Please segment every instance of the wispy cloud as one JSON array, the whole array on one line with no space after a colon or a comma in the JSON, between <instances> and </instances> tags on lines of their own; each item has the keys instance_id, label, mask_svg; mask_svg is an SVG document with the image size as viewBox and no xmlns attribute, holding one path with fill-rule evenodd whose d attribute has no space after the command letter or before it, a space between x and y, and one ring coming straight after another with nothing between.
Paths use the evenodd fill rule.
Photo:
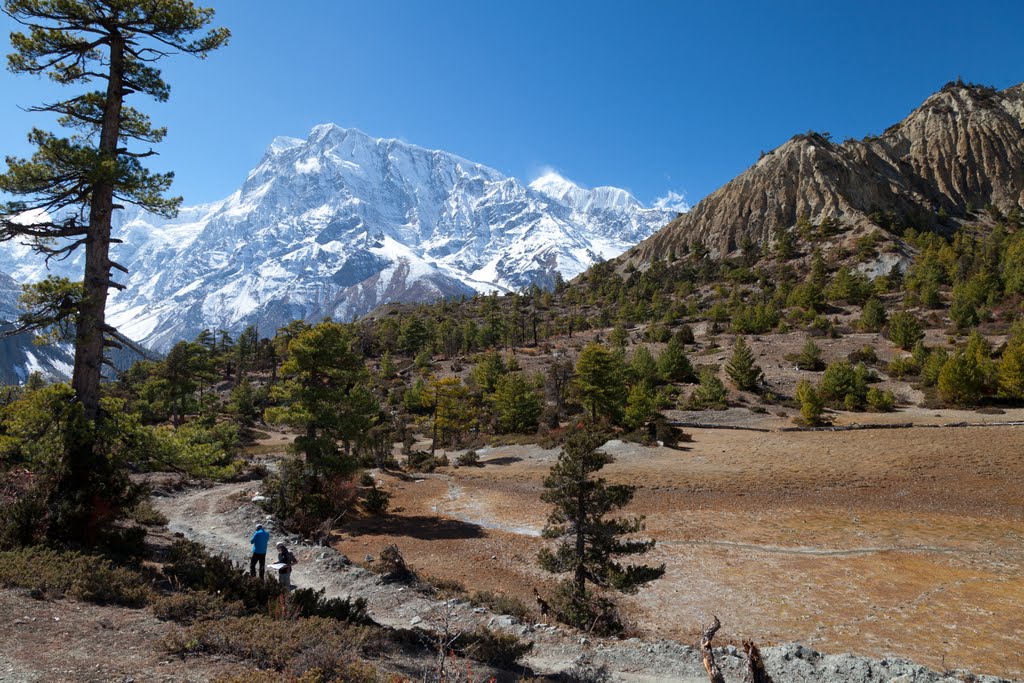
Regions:
<instances>
[{"instance_id":1,"label":"wispy cloud","mask_svg":"<svg viewBox=\"0 0 1024 683\"><path fill-rule=\"evenodd\" d=\"M665 210L671 210L684 213L689 211L691 207L687 202L684 194L670 190L663 196L656 199L653 203L654 208Z\"/></svg>"}]
</instances>

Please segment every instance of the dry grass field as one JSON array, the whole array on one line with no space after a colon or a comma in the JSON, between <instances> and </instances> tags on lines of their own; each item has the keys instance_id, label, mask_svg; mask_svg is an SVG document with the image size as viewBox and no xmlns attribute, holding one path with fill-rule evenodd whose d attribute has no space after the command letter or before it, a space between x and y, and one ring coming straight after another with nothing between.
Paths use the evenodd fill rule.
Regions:
<instances>
[{"instance_id":1,"label":"dry grass field","mask_svg":"<svg viewBox=\"0 0 1024 683\"><path fill-rule=\"evenodd\" d=\"M905 657L936 669L963 667L981 673L1024 679L1024 428L993 426L812 433L692 430L694 441L679 451L612 442L606 447L618 460L605 470L607 478L640 486L630 511L647 516L647 533L659 542L649 561L667 564L666 577L622 602L633 624L646 635L693 641L700 621L720 616L725 640L752 638L763 644L799 641L822 651ZM539 498L542 480L558 453L531 446L509 446L482 450L483 467L448 469L420 480L380 473L379 481L394 494L392 516L347 527L337 547L357 560L395 542L416 568L426 575L462 581L471 589L503 591L530 601L532 588L550 589L554 580L535 566L547 509ZM1015 410L997 419L1020 420Z\"/></svg>"}]
</instances>

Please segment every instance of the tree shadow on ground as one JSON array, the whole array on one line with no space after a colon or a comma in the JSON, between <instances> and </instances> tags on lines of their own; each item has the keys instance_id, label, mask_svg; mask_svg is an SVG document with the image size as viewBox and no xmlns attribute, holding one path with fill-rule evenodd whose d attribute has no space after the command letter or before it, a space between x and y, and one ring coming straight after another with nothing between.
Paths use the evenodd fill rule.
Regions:
<instances>
[{"instance_id":1,"label":"tree shadow on ground","mask_svg":"<svg viewBox=\"0 0 1024 683\"><path fill-rule=\"evenodd\" d=\"M492 465L508 465L520 462L524 459L516 456L505 456L481 461L481 465L485 466Z\"/></svg>"},{"instance_id":2,"label":"tree shadow on ground","mask_svg":"<svg viewBox=\"0 0 1024 683\"><path fill-rule=\"evenodd\" d=\"M483 528L475 524L447 518L421 515L390 515L371 519L361 520L345 530L353 536L368 535L403 536L422 540L451 540L483 538L486 534Z\"/></svg>"}]
</instances>

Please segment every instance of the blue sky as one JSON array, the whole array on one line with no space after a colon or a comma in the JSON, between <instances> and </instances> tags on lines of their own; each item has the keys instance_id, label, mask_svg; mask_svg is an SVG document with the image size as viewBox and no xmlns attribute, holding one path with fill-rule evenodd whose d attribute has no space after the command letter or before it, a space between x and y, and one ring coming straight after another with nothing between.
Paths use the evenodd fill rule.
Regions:
<instances>
[{"instance_id":1,"label":"blue sky","mask_svg":"<svg viewBox=\"0 0 1024 683\"><path fill-rule=\"evenodd\" d=\"M166 63L165 73L173 88L170 103L136 102L171 131L153 167L176 171L175 191L191 203L218 199L235 190L275 135L304 136L316 123L329 122L450 151L529 181L549 167L586 186L605 184L625 187L647 203L670 191L684 193L692 204L733 177L770 149L808 128L832 133L837 139L876 133L896 122L947 81L958 77L1003 88L1024 81L1024 3L1018 0L961 2L904 0L841 2L540 1L312 0L227 0L209 3L234 34L231 45L202 62L179 56ZM54 87L33 78L0 73L0 154L25 154L24 133L44 121L17 109L54 96ZM9 34L13 23L0 16L0 33Z\"/></svg>"}]
</instances>

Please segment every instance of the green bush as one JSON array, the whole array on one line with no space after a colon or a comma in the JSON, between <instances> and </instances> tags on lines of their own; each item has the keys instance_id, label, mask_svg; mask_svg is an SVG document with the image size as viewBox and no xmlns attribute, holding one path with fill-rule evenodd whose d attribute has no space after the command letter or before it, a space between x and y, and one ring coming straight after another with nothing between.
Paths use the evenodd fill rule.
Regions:
<instances>
[{"instance_id":1,"label":"green bush","mask_svg":"<svg viewBox=\"0 0 1024 683\"><path fill-rule=\"evenodd\" d=\"M895 398L892 392L888 391L883 391L873 387L868 390L866 397L867 406L873 411L878 412L891 412L895 406Z\"/></svg>"},{"instance_id":2,"label":"green bush","mask_svg":"<svg viewBox=\"0 0 1024 683\"><path fill-rule=\"evenodd\" d=\"M100 604L113 604L131 607L139 607L148 603L152 597L152 591L142 574L136 571L112 565L110 561L100 556L35 547L0 552L0 586L25 588L57 596L66 596L74 599Z\"/></svg>"},{"instance_id":3,"label":"green bush","mask_svg":"<svg viewBox=\"0 0 1024 683\"><path fill-rule=\"evenodd\" d=\"M227 601L222 597L206 591L186 591L156 598L152 605L153 612L161 620L178 622L186 625L201 621L213 619L220 619L243 616L245 612L245 607L241 601Z\"/></svg>"},{"instance_id":4,"label":"green bush","mask_svg":"<svg viewBox=\"0 0 1024 683\"><path fill-rule=\"evenodd\" d=\"M366 600L362 598L325 598L325 589L301 588L295 590L287 597L298 610L303 617L314 617L327 618L354 624L368 624L372 623L368 616L366 608Z\"/></svg>"},{"instance_id":5,"label":"green bush","mask_svg":"<svg viewBox=\"0 0 1024 683\"><path fill-rule=\"evenodd\" d=\"M456 464L460 466L480 466L480 461L479 454L474 450L471 449L459 455L456 459Z\"/></svg>"},{"instance_id":6,"label":"green bush","mask_svg":"<svg viewBox=\"0 0 1024 683\"><path fill-rule=\"evenodd\" d=\"M386 491L374 485L365 492L363 498L363 509L370 514L381 515L387 512L390 502L391 495Z\"/></svg>"},{"instance_id":7,"label":"green bush","mask_svg":"<svg viewBox=\"0 0 1024 683\"><path fill-rule=\"evenodd\" d=\"M918 374L920 370L913 356L901 356L893 359L887 366L887 373L891 376L900 379L910 376L914 376Z\"/></svg>"},{"instance_id":8,"label":"green bush","mask_svg":"<svg viewBox=\"0 0 1024 683\"><path fill-rule=\"evenodd\" d=\"M727 406L727 399L728 393L725 386L712 369L706 368L700 373L700 383L691 396L690 401L690 407L697 409L705 409L724 410Z\"/></svg>"},{"instance_id":9,"label":"green bush","mask_svg":"<svg viewBox=\"0 0 1024 683\"><path fill-rule=\"evenodd\" d=\"M865 404L867 392L867 385L870 375L866 367L860 364L855 367L845 360L839 360L829 364L824 373L818 388L821 398L831 405L840 405L849 410L856 410L862 408Z\"/></svg>"},{"instance_id":10,"label":"green bush","mask_svg":"<svg viewBox=\"0 0 1024 683\"><path fill-rule=\"evenodd\" d=\"M147 498L140 500L138 504L128 513L129 518L133 521L144 526L164 526L169 522L168 518L153 507L152 501Z\"/></svg>"}]
</instances>

